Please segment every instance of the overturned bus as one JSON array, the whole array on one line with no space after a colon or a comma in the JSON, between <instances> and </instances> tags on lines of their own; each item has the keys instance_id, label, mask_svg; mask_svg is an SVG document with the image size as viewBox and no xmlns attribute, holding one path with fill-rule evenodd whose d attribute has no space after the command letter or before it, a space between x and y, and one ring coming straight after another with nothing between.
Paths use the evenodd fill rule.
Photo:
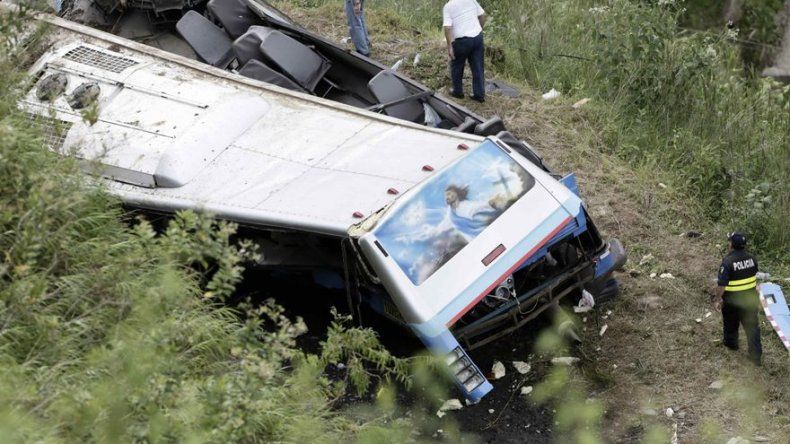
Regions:
<instances>
[{"instance_id":1,"label":"overturned bus","mask_svg":"<svg viewBox=\"0 0 790 444\"><path fill-rule=\"evenodd\" d=\"M434 353L446 359L448 373L466 397L476 401L493 388L467 352L516 329L564 297L578 297L583 288L596 296L617 286L611 275L626 259L620 242L602 240L579 197L574 176L553 176L530 147L505 131L494 135L439 128L266 83L51 16L40 17L52 25L45 51L29 70L35 82L19 104L42 127L51 150L77 157L107 190L131 208L160 215L191 208L242 225L244 233L261 246L262 255L254 266L280 270L311 270L317 282L344 287L352 304L364 304L392 321L408 327ZM436 95L422 93L436 107L459 113L462 108Z\"/></svg>"}]
</instances>

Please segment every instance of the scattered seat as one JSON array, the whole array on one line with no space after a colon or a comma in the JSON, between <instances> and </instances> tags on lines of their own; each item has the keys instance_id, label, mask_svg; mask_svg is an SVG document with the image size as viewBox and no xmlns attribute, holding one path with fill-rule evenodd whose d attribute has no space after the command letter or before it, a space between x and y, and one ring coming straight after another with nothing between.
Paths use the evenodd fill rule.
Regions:
<instances>
[{"instance_id":1,"label":"scattered seat","mask_svg":"<svg viewBox=\"0 0 790 444\"><path fill-rule=\"evenodd\" d=\"M246 32L252 26L264 24L259 16L249 9L245 3L241 0L210 0L207 4L207 12L210 18L221 25L230 38L235 40Z\"/></svg>"},{"instance_id":2,"label":"scattered seat","mask_svg":"<svg viewBox=\"0 0 790 444\"><path fill-rule=\"evenodd\" d=\"M384 104L406 98L413 95L406 87L400 79L390 70L382 70L368 82L368 88L379 103ZM424 108L417 96L413 100L409 100L393 105L387 107L383 109L384 113L390 116L414 122L422 122L424 114Z\"/></svg>"},{"instance_id":3,"label":"scattered seat","mask_svg":"<svg viewBox=\"0 0 790 444\"><path fill-rule=\"evenodd\" d=\"M474 128L477 123L477 121L473 118L469 116L467 116L464 121L459 125L453 128L452 129L459 132L471 132L470 130Z\"/></svg>"},{"instance_id":4,"label":"scattered seat","mask_svg":"<svg viewBox=\"0 0 790 444\"><path fill-rule=\"evenodd\" d=\"M233 49L241 64L246 64L249 60L254 59L261 61L268 65L273 66L292 79L307 91L314 92L317 84L324 76L331 66L330 62L305 45L279 31L263 26L253 26L233 43Z\"/></svg>"},{"instance_id":5,"label":"scattered seat","mask_svg":"<svg viewBox=\"0 0 790 444\"><path fill-rule=\"evenodd\" d=\"M476 135L485 136L494 135L506 130L506 128L501 118L497 116L494 116L488 120L477 125L474 132Z\"/></svg>"},{"instance_id":6,"label":"scattered seat","mask_svg":"<svg viewBox=\"0 0 790 444\"><path fill-rule=\"evenodd\" d=\"M200 60L210 65L224 69L233 61L234 57L231 40L223 30L212 23L205 17L193 10L189 10L177 23L176 28L179 33L194 51Z\"/></svg>"},{"instance_id":7,"label":"scattered seat","mask_svg":"<svg viewBox=\"0 0 790 444\"><path fill-rule=\"evenodd\" d=\"M246 77L272 84L288 89L301 92L305 91L296 83L282 74L265 65L266 64L254 59L250 59L239 71L240 74Z\"/></svg>"}]
</instances>

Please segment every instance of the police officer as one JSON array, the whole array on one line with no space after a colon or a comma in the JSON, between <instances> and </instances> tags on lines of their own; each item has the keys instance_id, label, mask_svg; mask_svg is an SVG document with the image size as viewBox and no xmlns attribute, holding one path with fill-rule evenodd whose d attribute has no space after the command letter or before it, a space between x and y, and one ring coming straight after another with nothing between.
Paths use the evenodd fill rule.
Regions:
<instances>
[{"instance_id":1,"label":"police officer","mask_svg":"<svg viewBox=\"0 0 790 444\"><path fill-rule=\"evenodd\" d=\"M745 250L747 241L745 234L738 232L733 232L728 236L729 244L729 253L725 256L719 269L717 285L714 290L714 306L722 311L723 325L723 344L730 349L738 350L738 333L739 323L743 326L747 338L749 359L756 365L760 365L762 352L760 333L758 321L759 298L757 292L757 286L756 275L758 271L757 259Z\"/></svg>"}]
</instances>

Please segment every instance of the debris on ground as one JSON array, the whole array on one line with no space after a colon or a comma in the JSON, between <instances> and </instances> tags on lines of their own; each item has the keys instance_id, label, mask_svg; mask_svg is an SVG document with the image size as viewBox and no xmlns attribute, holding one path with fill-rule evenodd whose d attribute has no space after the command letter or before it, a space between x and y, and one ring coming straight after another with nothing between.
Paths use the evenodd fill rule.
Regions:
<instances>
[{"instance_id":1,"label":"debris on ground","mask_svg":"<svg viewBox=\"0 0 790 444\"><path fill-rule=\"evenodd\" d=\"M393 71L393 72L398 70L402 64L403 63L403 59L400 59L394 63L391 67L390 70Z\"/></svg>"},{"instance_id":2,"label":"debris on ground","mask_svg":"<svg viewBox=\"0 0 790 444\"><path fill-rule=\"evenodd\" d=\"M488 412L490 414L492 414L496 411L493 409L489 409Z\"/></svg>"},{"instance_id":3,"label":"debris on ground","mask_svg":"<svg viewBox=\"0 0 790 444\"><path fill-rule=\"evenodd\" d=\"M700 323L702 322L702 318L696 318L695 321L696 323Z\"/></svg>"},{"instance_id":4,"label":"debris on ground","mask_svg":"<svg viewBox=\"0 0 790 444\"><path fill-rule=\"evenodd\" d=\"M704 318L707 318L711 316L713 314L709 311L707 311L704 316Z\"/></svg>"},{"instance_id":5,"label":"debris on ground","mask_svg":"<svg viewBox=\"0 0 790 444\"><path fill-rule=\"evenodd\" d=\"M646 308L653 309L658 309L662 308L661 303L661 298L657 296L646 296L637 300L638 303Z\"/></svg>"},{"instance_id":6,"label":"debris on ground","mask_svg":"<svg viewBox=\"0 0 790 444\"><path fill-rule=\"evenodd\" d=\"M669 407L665 410L665 414L668 418L672 418L674 415L674 410L670 407Z\"/></svg>"},{"instance_id":7,"label":"debris on ground","mask_svg":"<svg viewBox=\"0 0 790 444\"><path fill-rule=\"evenodd\" d=\"M421 59L421 55L419 52L415 54L413 61L413 66L417 67Z\"/></svg>"},{"instance_id":8,"label":"debris on ground","mask_svg":"<svg viewBox=\"0 0 790 444\"><path fill-rule=\"evenodd\" d=\"M521 93L518 89L499 80L487 80L485 83L485 91L488 93L498 93L506 97L515 98L519 97Z\"/></svg>"},{"instance_id":9,"label":"debris on ground","mask_svg":"<svg viewBox=\"0 0 790 444\"><path fill-rule=\"evenodd\" d=\"M582 290L582 296L579 301L577 306L574 306L574 313L583 313L588 311L592 309L595 305L595 301L593 295L586 290Z\"/></svg>"},{"instance_id":10,"label":"debris on ground","mask_svg":"<svg viewBox=\"0 0 790 444\"><path fill-rule=\"evenodd\" d=\"M532 393L533 389L533 387L531 386L523 386L520 391L520 394L524 396L527 396Z\"/></svg>"},{"instance_id":11,"label":"debris on ground","mask_svg":"<svg viewBox=\"0 0 790 444\"><path fill-rule=\"evenodd\" d=\"M658 414L658 412L654 409L650 408L646 408L641 410L642 413L647 416L657 416Z\"/></svg>"},{"instance_id":12,"label":"debris on ground","mask_svg":"<svg viewBox=\"0 0 790 444\"><path fill-rule=\"evenodd\" d=\"M459 400L454 398L455 399L450 399L445 401L439 409L436 414L440 419L445 415L447 411L460 410L464 407Z\"/></svg>"},{"instance_id":13,"label":"debris on ground","mask_svg":"<svg viewBox=\"0 0 790 444\"><path fill-rule=\"evenodd\" d=\"M653 279L657 276L657 273L654 272L650 274L650 278Z\"/></svg>"},{"instance_id":14,"label":"debris on ground","mask_svg":"<svg viewBox=\"0 0 790 444\"><path fill-rule=\"evenodd\" d=\"M659 182L658 185L660 188L665 189L667 188L667 185L663 183Z\"/></svg>"},{"instance_id":15,"label":"debris on ground","mask_svg":"<svg viewBox=\"0 0 790 444\"><path fill-rule=\"evenodd\" d=\"M601 328L599 332L599 337L602 337L608 328L608 324L604 324Z\"/></svg>"},{"instance_id":16,"label":"debris on ground","mask_svg":"<svg viewBox=\"0 0 790 444\"><path fill-rule=\"evenodd\" d=\"M546 93L542 95L542 99L546 101L552 100L560 96L561 94L560 92L553 88L551 90Z\"/></svg>"},{"instance_id":17,"label":"debris on ground","mask_svg":"<svg viewBox=\"0 0 790 444\"><path fill-rule=\"evenodd\" d=\"M737 437L730 438L727 442L726 444L750 444L750 441L746 439L739 436L735 436Z\"/></svg>"},{"instance_id":18,"label":"debris on ground","mask_svg":"<svg viewBox=\"0 0 790 444\"><path fill-rule=\"evenodd\" d=\"M689 232L681 233L681 236L684 236L690 238L698 238L703 236L704 234L705 233L694 231L687 231Z\"/></svg>"},{"instance_id":19,"label":"debris on ground","mask_svg":"<svg viewBox=\"0 0 790 444\"><path fill-rule=\"evenodd\" d=\"M651 254L647 254L642 257L639 263L639 266L642 266L647 264L653 261L654 260L654 256Z\"/></svg>"},{"instance_id":20,"label":"debris on ground","mask_svg":"<svg viewBox=\"0 0 790 444\"><path fill-rule=\"evenodd\" d=\"M492 367L492 371L491 372L493 376L493 379L499 379L505 376L506 372L505 367L500 361L495 361Z\"/></svg>"},{"instance_id":21,"label":"debris on ground","mask_svg":"<svg viewBox=\"0 0 790 444\"><path fill-rule=\"evenodd\" d=\"M675 279L675 277L670 273L662 273L659 277L662 279Z\"/></svg>"},{"instance_id":22,"label":"debris on ground","mask_svg":"<svg viewBox=\"0 0 790 444\"><path fill-rule=\"evenodd\" d=\"M716 380L709 385L709 388L715 390L719 390L723 388L725 386L724 385L723 381L719 380Z\"/></svg>"},{"instance_id":23,"label":"debris on ground","mask_svg":"<svg viewBox=\"0 0 790 444\"><path fill-rule=\"evenodd\" d=\"M513 361L512 363L514 367L519 374L526 374L530 371L531 367L529 363L521 361Z\"/></svg>"},{"instance_id":24,"label":"debris on ground","mask_svg":"<svg viewBox=\"0 0 790 444\"><path fill-rule=\"evenodd\" d=\"M677 433L678 427L677 423L673 423L673 432L671 437L670 444L678 444L678 435Z\"/></svg>"},{"instance_id":25,"label":"debris on ground","mask_svg":"<svg viewBox=\"0 0 790 444\"><path fill-rule=\"evenodd\" d=\"M555 365L563 365L570 366L575 364L579 362L580 359L576 357L556 357L551 359L551 363Z\"/></svg>"},{"instance_id":26,"label":"debris on ground","mask_svg":"<svg viewBox=\"0 0 790 444\"><path fill-rule=\"evenodd\" d=\"M764 281L770 280L772 276L768 273L762 272L757 272L756 275L757 280Z\"/></svg>"},{"instance_id":27,"label":"debris on ground","mask_svg":"<svg viewBox=\"0 0 790 444\"><path fill-rule=\"evenodd\" d=\"M574 109L578 109L587 104L591 99L589 98L583 98L572 105L573 110Z\"/></svg>"}]
</instances>

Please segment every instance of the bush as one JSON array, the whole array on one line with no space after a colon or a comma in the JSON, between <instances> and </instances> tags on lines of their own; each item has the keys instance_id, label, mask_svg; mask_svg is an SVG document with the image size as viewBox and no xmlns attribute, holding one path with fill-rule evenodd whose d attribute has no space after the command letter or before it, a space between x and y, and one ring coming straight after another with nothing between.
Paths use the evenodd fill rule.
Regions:
<instances>
[{"instance_id":1,"label":"bush","mask_svg":"<svg viewBox=\"0 0 790 444\"><path fill-rule=\"evenodd\" d=\"M258 307L245 303L233 309L221 304L240 278L242 263L254 253L249 245L229 242L236 226L189 212L178 213L160 236L143 219L131 227L122 223L119 201L87 182L74 159L60 157L44 148L40 126L16 108L17 98L26 90L24 72L18 68L28 63L27 54L37 54L35 39L22 46L17 41L26 20L25 14L0 14L0 177L0 348L0 434L4 441L126 442L131 441L345 441L372 437L404 441L422 421L417 411L408 421L396 410L367 409L367 414L343 410L337 401L348 391L349 380L359 392L367 392L376 381L409 383L412 361L395 358L382 348L372 330L352 328L339 318L329 333L322 351L316 355L299 351L294 340L307 329L301 319L290 319L272 302ZM324 372L328 365L345 359L348 370L330 379Z\"/></svg>"},{"instance_id":2,"label":"bush","mask_svg":"<svg viewBox=\"0 0 790 444\"><path fill-rule=\"evenodd\" d=\"M785 140L790 131L790 87L780 85L771 80L752 77L741 60L737 31L690 33L679 27L678 23L684 11L676 1L643 2L628 0L612 0L602 3L583 0L547 1L509 0L490 5L497 25L493 34L507 49L507 74L527 80L543 90L554 87L568 94L598 98L604 105L592 116L605 131L606 147L639 166L660 170L676 178L675 187L699 199L710 219L721 223L725 229L743 229L750 233L760 251L774 257L786 257L790 240L784 226L790 211L790 190L786 178L790 163L790 148ZM756 13L750 2L746 10Z\"/></svg>"}]
</instances>

